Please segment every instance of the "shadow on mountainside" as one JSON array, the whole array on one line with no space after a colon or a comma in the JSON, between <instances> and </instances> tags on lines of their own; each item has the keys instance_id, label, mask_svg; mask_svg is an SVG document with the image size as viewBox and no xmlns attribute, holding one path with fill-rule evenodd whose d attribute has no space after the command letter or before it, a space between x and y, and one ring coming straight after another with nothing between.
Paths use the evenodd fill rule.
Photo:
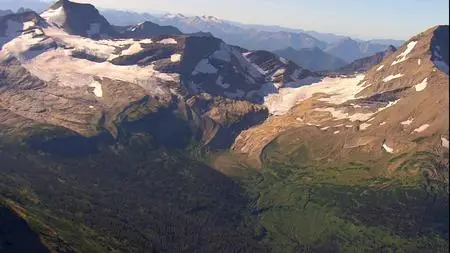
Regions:
<instances>
[{"instance_id":1,"label":"shadow on mountainside","mask_svg":"<svg viewBox=\"0 0 450 253\"><path fill-rule=\"evenodd\" d=\"M41 242L39 237L36 233L31 230L26 221L25 221L4 204L0 202L0 253L21 253L25 252L42 253L51 253Z\"/></svg>"},{"instance_id":2,"label":"shadow on mountainside","mask_svg":"<svg viewBox=\"0 0 450 253\"><path fill-rule=\"evenodd\" d=\"M186 155L186 151L170 151L145 149L145 145L131 143L122 148L109 147L88 155L72 157L66 157L59 155L39 155L34 151L13 145L0 149L0 160L2 164L0 171L0 193L13 197L25 206L30 205L34 208L48 209L52 216L63 218L77 224L84 224L101 234L89 237L106 248L117 245L115 249L121 252L191 252L198 250L205 252L264 252L253 238L250 225L244 223L243 218L248 201L238 183L200 162L192 160ZM29 195L35 196L40 204L31 204ZM65 225L62 231L71 231L72 227ZM62 238L71 244L71 238ZM59 226L46 221L51 226ZM104 238L115 238L109 241ZM73 145L68 141L65 145Z\"/></svg>"}]
</instances>

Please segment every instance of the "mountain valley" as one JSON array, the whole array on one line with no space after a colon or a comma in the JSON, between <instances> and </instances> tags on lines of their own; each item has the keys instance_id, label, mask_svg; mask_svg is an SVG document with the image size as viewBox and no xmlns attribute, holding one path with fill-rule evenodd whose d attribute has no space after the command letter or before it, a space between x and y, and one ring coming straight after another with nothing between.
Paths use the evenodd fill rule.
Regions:
<instances>
[{"instance_id":1,"label":"mountain valley","mask_svg":"<svg viewBox=\"0 0 450 253\"><path fill-rule=\"evenodd\" d=\"M301 31L263 31L253 27L243 27L210 17L161 16L156 20L149 17L132 24L113 24L93 5L59 0L41 13L27 10L0 16L0 252L281 252L448 252L449 197L449 25L431 27L400 45L392 46L347 38L329 38L334 42L325 42ZM212 23L221 27L204 27Z\"/></svg>"}]
</instances>

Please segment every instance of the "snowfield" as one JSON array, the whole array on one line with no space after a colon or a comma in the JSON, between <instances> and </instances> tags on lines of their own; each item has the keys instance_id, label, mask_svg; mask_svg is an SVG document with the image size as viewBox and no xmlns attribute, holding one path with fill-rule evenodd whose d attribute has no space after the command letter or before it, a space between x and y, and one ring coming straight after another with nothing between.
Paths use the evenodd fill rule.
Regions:
<instances>
[{"instance_id":1,"label":"snowfield","mask_svg":"<svg viewBox=\"0 0 450 253\"><path fill-rule=\"evenodd\" d=\"M172 54L171 57L171 62L180 62L182 57L182 55L180 54Z\"/></svg>"},{"instance_id":2,"label":"snowfield","mask_svg":"<svg viewBox=\"0 0 450 253\"><path fill-rule=\"evenodd\" d=\"M376 70L377 71L379 71L384 68L384 65L379 66Z\"/></svg>"},{"instance_id":3,"label":"snowfield","mask_svg":"<svg viewBox=\"0 0 450 253\"><path fill-rule=\"evenodd\" d=\"M100 97L103 97L103 92L101 84L97 81L95 81L88 86L93 87L94 87L94 91L92 92L96 95L95 96L102 98Z\"/></svg>"},{"instance_id":4,"label":"snowfield","mask_svg":"<svg viewBox=\"0 0 450 253\"><path fill-rule=\"evenodd\" d=\"M429 124L425 124L421 126L413 131L413 133L420 133L428 129L430 126Z\"/></svg>"},{"instance_id":5,"label":"snowfield","mask_svg":"<svg viewBox=\"0 0 450 253\"><path fill-rule=\"evenodd\" d=\"M390 75L383 79L383 82L389 82L389 81L405 76L402 74L398 74L394 75Z\"/></svg>"},{"instance_id":6,"label":"snowfield","mask_svg":"<svg viewBox=\"0 0 450 253\"><path fill-rule=\"evenodd\" d=\"M408 43L407 47L404 52L403 52L396 57L396 60L393 61L391 65L392 66L393 66L406 60L409 53L411 53L415 46L416 46L417 42L418 41L412 41Z\"/></svg>"},{"instance_id":7,"label":"snowfield","mask_svg":"<svg viewBox=\"0 0 450 253\"><path fill-rule=\"evenodd\" d=\"M427 84L428 78L425 78L422 82L414 86L416 91L423 91L427 86Z\"/></svg>"}]
</instances>

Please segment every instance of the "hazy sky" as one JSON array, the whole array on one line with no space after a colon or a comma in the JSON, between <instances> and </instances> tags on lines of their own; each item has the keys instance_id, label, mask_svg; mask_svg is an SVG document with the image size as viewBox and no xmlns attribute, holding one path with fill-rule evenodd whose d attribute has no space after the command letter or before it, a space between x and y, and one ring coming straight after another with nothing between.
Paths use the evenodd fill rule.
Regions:
<instances>
[{"instance_id":1,"label":"hazy sky","mask_svg":"<svg viewBox=\"0 0 450 253\"><path fill-rule=\"evenodd\" d=\"M329 32L369 39L376 38L406 39L432 26L439 24L448 24L449 14L449 0L125 0L75 0L79 2L88 2L100 7L131 10L141 12L153 10L172 12L178 12L189 15L211 15L219 18L247 23L256 24L283 25L287 27L324 32Z\"/></svg>"}]
</instances>

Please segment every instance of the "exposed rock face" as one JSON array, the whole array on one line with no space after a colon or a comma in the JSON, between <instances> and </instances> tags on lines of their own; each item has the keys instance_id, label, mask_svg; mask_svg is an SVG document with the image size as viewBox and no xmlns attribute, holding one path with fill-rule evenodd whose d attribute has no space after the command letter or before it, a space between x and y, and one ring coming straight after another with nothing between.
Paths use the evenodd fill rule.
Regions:
<instances>
[{"instance_id":1,"label":"exposed rock face","mask_svg":"<svg viewBox=\"0 0 450 253\"><path fill-rule=\"evenodd\" d=\"M13 15L1 19L3 33L0 56L0 108L5 109L4 117L29 119L39 124L45 124L68 129L79 138L94 138L105 135L119 139L125 138L132 132L150 132L161 143L166 142L173 146L186 142L186 138L197 138L212 148L225 148L230 146L239 132L264 121L268 115L268 109L263 105L265 96L285 85L315 75L268 52L261 51L253 52L229 45L214 37L166 34L163 28L150 23L144 23L131 27L119 28L110 26L93 6L60 1L43 13L43 18L33 12ZM100 24L97 33L89 33L84 30L90 24ZM79 23L81 12L90 14ZM157 124L177 126L164 129ZM184 136L180 142L172 139L177 136ZM109 36L116 36L115 39L101 39ZM168 33L180 33L169 29ZM158 124L150 123L158 120Z\"/></svg>"},{"instance_id":2,"label":"exposed rock face","mask_svg":"<svg viewBox=\"0 0 450 253\"><path fill-rule=\"evenodd\" d=\"M435 149L446 149L449 125L448 111L449 98L447 92L449 88L448 71L448 59L442 55L448 55L448 26L439 26L430 29L412 38L395 52L385 56L382 62L374 66L364 74L352 77L327 77L313 84L291 89L280 89L277 95L273 95L273 103L290 108L275 117L271 117L262 124L242 132L233 145L233 150L247 155L252 163L258 165L264 156L264 148L272 142L277 143L276 147L281 147L275 152L293 152L303 145L308 147L311 157L315 157L314 163L342 163L354 161L369 161L381 168L387 168L390 157L412 152ZM291 102L288 98L293 98Z\"/></svg>"}]
</instances>

